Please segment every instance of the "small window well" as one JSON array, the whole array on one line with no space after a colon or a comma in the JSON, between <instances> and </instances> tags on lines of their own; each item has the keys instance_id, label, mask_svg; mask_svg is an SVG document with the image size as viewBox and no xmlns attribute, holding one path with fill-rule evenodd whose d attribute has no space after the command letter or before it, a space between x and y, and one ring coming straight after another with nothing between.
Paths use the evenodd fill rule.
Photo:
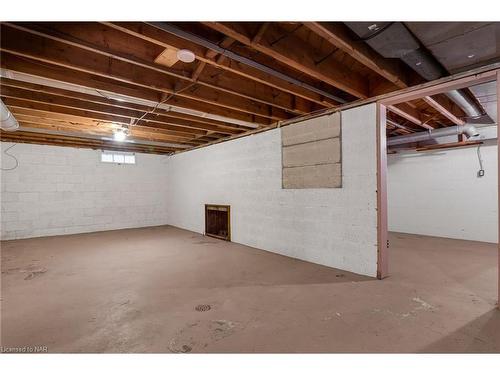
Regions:
<instances>
[{"instance_id":1,"label":"small window well","mask_svg":"<svg viewBox=\"0 0 500 375\"><path fill-rule=\"evenodd\" d=\"M120 152L110 151L103 151L101 154L101 162L107 163L124 164L134 164L136 163L135 154L133 153Z\"/></svg>"}]
</instances>

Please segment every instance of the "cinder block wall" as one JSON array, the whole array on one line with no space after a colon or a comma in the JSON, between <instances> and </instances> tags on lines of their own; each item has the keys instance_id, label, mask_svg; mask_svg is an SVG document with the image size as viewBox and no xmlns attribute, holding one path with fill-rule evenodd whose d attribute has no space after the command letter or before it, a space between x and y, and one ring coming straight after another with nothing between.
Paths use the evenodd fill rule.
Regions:
<instances>
[{"instance_id":1,"label":"cinder block wall","mask_svg":"<svg viewBox=\"0 0 500 375\"><path fill-rule=\"evenodd\" d=\"M136 154L137 165L121 165L100 163L98 151L94 150L40 145L18 144L8 152L18 157L19 167L11 171L1 171L1 239L10 239L89 232L134 227L140 227L167 224L167 181L165 156L142 154ZM1 142L2 168L8 168L14 165L13 160L2 152L13 143Z\"/></svg>"},{"instance_id":2,"label":"cinder block wall","mask_svg":"<svg viewBox=\"0 0 500 375\"><path fill-rule=\"evenodd\" d=\"M168 161L169 188L168 192L169 224L201 233L204 229L204 203L231 205L231 228L233 241L288 256L376 277L377 246L376 187L376 108L374 104L364 106L342 112L342 188L312 189L282 189L281 135L278 129L191 151L170 157Z\"/></svg>"},{"instance_id":3,"label":"cinder block wall","mask_svg":"<svg viewBox=\"0 0 500 375\"><path fill-rule=\"evenodd\" d=\"M481 153L484 161L485 177L477 178L478 164L477 147L443 150L432 152L388 155L388 216L389 230L399 232L427 235L450 238L490 242L498 242L498 206L497 202L498 176L497 146L492 145L490 140L490 144L481 146Z\"/></svg>"}]
</instances>

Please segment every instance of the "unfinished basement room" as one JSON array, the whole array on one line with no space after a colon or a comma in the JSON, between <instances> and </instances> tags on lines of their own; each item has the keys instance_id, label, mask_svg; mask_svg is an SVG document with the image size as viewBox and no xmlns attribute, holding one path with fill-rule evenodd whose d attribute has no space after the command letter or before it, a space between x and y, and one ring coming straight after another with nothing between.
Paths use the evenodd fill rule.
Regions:
<instances>
[{"instance_id":1,"label":"unfinished basement room","mask_svg":"<svg viewBox=\"0 0 500 375\"><path fill-rule=\"evenodd\" d=\"M498 120L500 68L500 22L455 22L367 21L64 21L1 21L1 350L5 353L500 353L499 266L499 229Z\"/></svg>"}]
</instances>

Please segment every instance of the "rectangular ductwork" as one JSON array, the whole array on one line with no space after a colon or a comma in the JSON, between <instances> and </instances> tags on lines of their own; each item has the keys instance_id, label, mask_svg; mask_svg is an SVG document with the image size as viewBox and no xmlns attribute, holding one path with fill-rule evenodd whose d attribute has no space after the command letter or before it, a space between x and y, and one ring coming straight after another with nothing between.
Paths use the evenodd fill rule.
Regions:
<instances>
[{"instance_id":1,"label":"rectangular ductwork","mask_svg":"<svg viewBox=\"0 0 500 375\"><path fill-rule=\"evenodd\" d=\"M437 79L449 74L434 57L434 56L427 51L406 27L402 22L347 22L346 25L363 41L385 58L399 58L426 80L429 81ZM472 119L484 123L491 123L493 122L485 112L483 108L477 103L463 90L454 90L453 92L447 93L448 97L456 103L465 112L468 121Z\"/></svg>"}]
</instances>

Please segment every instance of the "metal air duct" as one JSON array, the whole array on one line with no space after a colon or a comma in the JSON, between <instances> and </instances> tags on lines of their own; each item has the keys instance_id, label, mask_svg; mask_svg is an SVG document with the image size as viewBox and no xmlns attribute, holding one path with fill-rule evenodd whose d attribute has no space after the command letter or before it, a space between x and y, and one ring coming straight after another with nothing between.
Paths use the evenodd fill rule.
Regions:
<instances>
[{"instance_id":1,"label":"metal air duct","mask_svg":"<svg viewBox=\"0 0 500 375\"><path fill-rule=\"evenodd\" d=\"M436 59L435 57L428 52L406 27L402 22L347 22L346 25L363 41L385 58L399 58L426 80L431 81L443 77L449 74ZM445 94L466 112L466 117L476 122L485 123L492 123L493 121L486 114L483 108L475 102L469 96L464 90L454 90Z\"/></svg>"},{"instance_id":2,"label":"metal air duct","mask_svg":"<svg viewBox=\"0 0 500 375\"><path fill-rule=\"evenodd\" d=\"M477 131L476 127L470 124L466 124L464 125L460 125L437 129L420 132L412 134L393 137L387 139L387 145L392 146L417 142L425 141L441 137L465 134L468 138L472 137L479 136L479 132Z\"/></svg>"},{"instance_id":3,"label":"metal air duct","mask_svg":"<svg viewBox=\"0 0 500 375\"><path fill-rule=\"evenodd\" d=\"M16 120L14 116L1 100L0 101L0 127L2 130L9 131L14 131L18 129L19 128L19 124L17 120Z\"/></svg>"}]
</instances>

